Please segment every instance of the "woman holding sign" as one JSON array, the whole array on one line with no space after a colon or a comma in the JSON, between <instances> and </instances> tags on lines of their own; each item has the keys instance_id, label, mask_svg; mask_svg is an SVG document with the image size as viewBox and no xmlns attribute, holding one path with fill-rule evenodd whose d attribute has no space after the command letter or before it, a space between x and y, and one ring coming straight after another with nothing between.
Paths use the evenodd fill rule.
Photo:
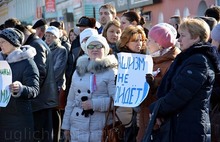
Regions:
<instances>
[{"instance_id":1,"label":"woman holding sign","mask_svg":"<svg viewBox=\"0 0 220 142\"><path fill-rule=\"evenodd\" d=\"M179 142L204 142L208 141L208 132L210 128L209 113L209 99L212 92L213 85L215 80L215 73L220 73L220 68L218 58L218 53L217 48L210 45L208 41L210 34L210 29L207 23L201 19L196 19L188 18L183 21L180 25L179 29L180 37L179 36L180 47L182 51L176 58L163 78L161 83L158 89L157 94L159 100L154 103L150 105L150 112L153 112L154 108L157 108L156 120L156 124L159 125L159 129L153 131L153 139L162 139L166 141Z\"/></svg>"},{"instance_id":2,"label":"woman holding sign","mask_svg":"<svg viewBox=\"0 0 220 142\"><path fill-rule=\"evenodd\" d=\"M118 48L120 52L131 53L142 54L146 54L146 36L142 27L140 26L127 26L122 33L118 46ZM137 121L137 112L132 109L134 108L124 107L120 107L117 109L117 113L120 118L120 119L125 126L126 127L125 134L125 142L135 142L138 130Z\"/></svg>"},{"instance_id":3,"label":"woman holding sign","mask_svg":"<svg viewBox=\"0 0 220 142\"><path fill-rule=\"evenodd\" d=\"M67 100L67 104L65 110L62 126L66 138L70 138L70 142L76 142L80 141L89 142L101 142L102 130L105 124L106 114L107 113L110 101L110 97L114 98L115 92L115 79L117 64L117 60L114 55L108 55L110 48L106 40L103 36L99 35L91 35L86 42L85 55L78 58L77 63L77 67L72 77L72 81Z\"/></svg>"},{"instance_id":4,"label":"woman holding sign","mask_svg":"<svg viewBox=\"0 0 220 142\"><path fill-rule=\"evenodd\" d=\"M0 141L8 141L13 142L17 141L28 142L32 142L34 136L33 132L34 126L30 99L34 98L38 95L39 91L39 75L38 68L32 58L37 54L34 48L30 46L21 46L24 39L24 36L22 32L14 28L7 28L2 30L0 34L0 47L2 50L0 53L0 61L7 61L10 67L12 72L9 71L8 75L12 75L12 82L9 86L10 91L11 95L10 99L6 107L0 107ZM4 94L0 93L1 97Z\"/></svg>"}]
</instances>

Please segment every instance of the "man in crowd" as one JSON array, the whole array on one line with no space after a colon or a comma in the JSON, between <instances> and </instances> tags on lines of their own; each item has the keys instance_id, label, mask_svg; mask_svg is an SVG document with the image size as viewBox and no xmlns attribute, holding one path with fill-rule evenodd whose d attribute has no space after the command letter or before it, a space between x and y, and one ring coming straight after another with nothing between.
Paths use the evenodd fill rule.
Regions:
<instances>
[{"instance_id":1,"label":"man in crowd","mask_svg":"<svg viewBox=\"0 0 220 142\"><path fill-rule=\"evenodd\" d=\"M110 4L106 4L102 5L99 9L99 15L100 17L99 22L101 25L101 26L98 30L98 32L99 34L103 32L103 29L108 22L114 20L112 19L116 19L116 10L114 6Z\"/></svg>"},{"instance_id":2,"label":"man in crowd","mask_svg":"<svg viewBox=\"0 0 220 142\"><path fill-rule=\"evenodd\" d=\"M37 21L36 22L33 26L32 28L36 30L36 35L42 39L45 40L44 35L47 28L47 24L45 20L44 19L40 19Z\"/></svg>"}]
</instances>

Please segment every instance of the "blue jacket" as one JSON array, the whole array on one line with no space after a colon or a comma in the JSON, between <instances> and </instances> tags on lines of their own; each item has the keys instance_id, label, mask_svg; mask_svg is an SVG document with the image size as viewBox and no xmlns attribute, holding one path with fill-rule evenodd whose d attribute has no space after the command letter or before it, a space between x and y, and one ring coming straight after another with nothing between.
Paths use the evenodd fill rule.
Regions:
<instances>
[{"instance_id":1,"label":"blue jacket","mask_svg":"<svg viewBox=\"0 0 220 142\"><path fill-rule=\"evenodd\" d=\"M209 113L209 101L213 86L215 78L215 73L219 73L220 71L219 63L217 55L217 49L205 43L199 43L192 46L178 55L174 61L170 68L164 77L158 90L157 95L161 100L160 107L158 111L157 118L172 119L172 129L173 133L172 138L174 142L205 142L207 139L207 133L210 128ZM155 104L155 103L150 106L151 113L153 109Z\"/></svg>"}]
</instances>

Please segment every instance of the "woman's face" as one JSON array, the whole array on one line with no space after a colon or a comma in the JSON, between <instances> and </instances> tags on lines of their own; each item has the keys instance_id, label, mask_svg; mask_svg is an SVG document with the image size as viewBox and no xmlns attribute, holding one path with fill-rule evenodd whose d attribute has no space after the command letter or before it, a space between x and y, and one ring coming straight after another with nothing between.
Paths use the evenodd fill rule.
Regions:
<instances>
[{"instance_id":1,"label":"woman's face","mask_svg":"<svg viewBox=\"0 0 220 142\"><path fill-rule=\"evenodd\" d=\"M115 26L116 25L113 25L109 27L107 31L107 39L109 43L113 43L112 44L117 42L118 41L119 41L121 34L121 29L120 28Z\"/></svg>"},{"instance_id":2,"label":"woman's face","mask_svg":"<svg viewBox=\"0 0 220 142\"><path fill-rule=\"evenodd\" d=\"M135 37L137 38L132 39L132 37L131 37L130 41L126 44L128 48L132 51L136 53L139 53L141 51L143 43L142 36L143 35L139 34ZM135 36L134 34L133 36Z\"/></svg>"},{"instance_id":3,"label":"woman's face","mask_svg":"<svg viewBox=\"0 0 220 142\"><path fill-rule=\"evenodd\" d=\"M72 42L76 37L76 36L73 31L71 32L70 32L69 36L69 40Z\"/></svg>"},{"instance_id":4,"label":"woman's face","mask_svg":"<svg viewBox=\"0 0 220 142\"><path fill-rule=\"evenodd\" d=\"M56 36L51 33L47 32L45 34L45 41L47 44L48 45L49 45L55 41L56 37Z\"/></svg>"},{"instance_id":5,"label":"woman's face","mask_svg":"<svg viewBox=\"0 0 220 142\"><path fill-rule=\"evenodd\" d=\"M193 45L194 44L198 42L199 41L199 37L193 39L190 34L188 30L184 29L182 30L180 30L180 36L178 40L180 44L180 49L183 51L187 49Z\"/></svg>"},{"instance_id":6,"label":"woman's face","mask_svg":"<svg viewBox=\"0 0 220 142\"><path fill-rule=\"evenodd\" d=\"M121 24L121 29L122 31L127 27L132 24L125 18L127 17L122 16L120 20Z\"/></svg>"},{"instance_id":7,"label":"woman's face","mask_svg":"<svg viewBox=\"0 0 220 142\"><path fill-rule=\"evenodd\" d=\"M8 55L17 48L15 48L15 47L6 40L2 38L0 38L0 49L1 49L3 54Z\"/></svg>"},{"instance_id":8,"label":"woman's face","mask_svg":"<svg viewBox=\"0 0 220 142\"><path fill-rule=\"evenodd\" d=\"M149 36L148 40L147 41L147 52L149 52L149 54L152 54L160 50L160 48L161 48L159 44Z\"/></svg>"},{"instance_id":9,"label":"woman's face","mask_svg":"<svg viewBox=\"0 0 220 142\"><path fill-rule=\"evenodd\" d=\"M104 47L100 42L96 41L92 42L87 46L88 54L91 60L102 59L104 56Z\"/></svg>"}]
</instances>

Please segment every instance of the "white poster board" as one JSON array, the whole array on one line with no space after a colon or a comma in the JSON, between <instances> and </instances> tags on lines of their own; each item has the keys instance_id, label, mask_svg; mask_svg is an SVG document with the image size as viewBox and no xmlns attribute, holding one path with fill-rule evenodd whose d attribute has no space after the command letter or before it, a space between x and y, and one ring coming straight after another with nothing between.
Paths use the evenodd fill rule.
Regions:
<instances>
[{"instance_id":1,"label":"white poster board","mask_svg":"<svg viewBox=\"0 0 220 142\"><path fill-rule=\"evenodd\" d=\"M118 53L118 60L119 64L118 67L118 71L116 83L116 92L114 100L114 105L116 106L129 107L135 107L140 105L143 100L147 97L149 90L149 85L146 81L146 77L145 79L146 74L152 74L153 68L153 61L151 56L147 55L138 54L130 53Z\"/></svg>"},{"instance_id":2,"label":"white poster board","mask_svg":"<svg viewBox=\"0 0 220 142\"><path fill-rule=\"evenodd\" d=\"M11 95L9 88L9 86L12 82L12 72L10 67L8 63L6 62L8 61L0 61L0 107L6 107L10 99Z\"/></svg>"}]
</instances>

